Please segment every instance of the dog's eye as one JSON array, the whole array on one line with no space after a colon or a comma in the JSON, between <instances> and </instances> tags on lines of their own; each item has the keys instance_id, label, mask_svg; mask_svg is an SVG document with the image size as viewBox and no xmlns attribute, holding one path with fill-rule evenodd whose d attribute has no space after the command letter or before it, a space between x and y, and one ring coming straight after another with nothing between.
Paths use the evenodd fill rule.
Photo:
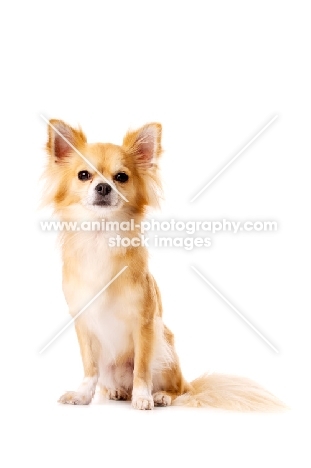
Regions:
<instances>
[{"instance_id":1,"label":"dog's eye","mask_svg":"<svg viewBox=\"0 0 311 468\"><path fill-rule=\"evenodd\" d=\"M78 176L79 180L83 181L87 180L91 178L91 174L87 171L83 170L85 171L80 171L78 174Z\"/></svg>"},{"instance_id":2,"label":"dog's eye","mask_svg":"<svg viewBox=\"0 0 311 468\"><path fill-rule=\"evenodd\" d=\"M125 172L120 172L115 175L114 180L121 183L124 183L128 181L129 177Z\"/></svg>"}]
</instances>

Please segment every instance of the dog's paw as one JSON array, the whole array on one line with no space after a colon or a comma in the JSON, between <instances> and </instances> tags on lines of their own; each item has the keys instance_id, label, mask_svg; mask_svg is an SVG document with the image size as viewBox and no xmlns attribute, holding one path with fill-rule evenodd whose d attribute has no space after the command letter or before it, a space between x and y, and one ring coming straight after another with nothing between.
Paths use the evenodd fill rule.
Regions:
<instances>
[{"instance_id":1,"label":"dog's paw","mask_svg":"<svg viewBox=\"0 0 311 468\"><path fill-rule=\"evenodd\" d=\"M168 395L160 391L153 394L153 398L155 406L170 406L172 402L172 398Z\"/></svg>"},{"instance_id":2,"label":"dog's paw","mask_svg":"<svg viewBox=\"0 0 311 468\"><path fill-rule=\"evenodd\" d=\"M150 396L141 396L137 395L139 396L133 396L132 399L132 405L135 409L144 410L149 410L153 409L154 405L154 402L152 397Z\"/></svg>"},{"instance_id":3,"label":"dog's paw","mask_svg":"<svg viewBox=\"0 0 311 468\"><path fill-rule=\"evenodd\" d=\"M114 389L108 388L106 392L107 398L111 400L121 400L125 401L129 399L129 396L125 389L120 388Z\"/></svg>"},{"instance_id":4,"label":"dog's paw","mask_svg":"<svg viewBox=\"0 0 311 468\"><path fill-rule=\"evenodd\" d=\"M75 392L71 391L73 392L67 392L60 397L58 401L58 402L63 404L80 405L87 405L91 402L92 398L92 395L79 392Z\"/></svg>"}]
</instances>

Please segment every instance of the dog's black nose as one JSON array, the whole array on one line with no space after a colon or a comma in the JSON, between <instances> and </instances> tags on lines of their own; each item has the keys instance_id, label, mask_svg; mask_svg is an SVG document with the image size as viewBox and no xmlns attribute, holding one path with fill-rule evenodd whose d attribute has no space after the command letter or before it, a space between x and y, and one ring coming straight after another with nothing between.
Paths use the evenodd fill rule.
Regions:
<instances>
[{"instance_id":1,"label":"dog's black nose","mask_svg":"<svg viewBox=\"0 0 311 468\"><path fill-rule=\"evenodd\" d=\"M107 183L99 183L95 188L95 189L99 194L103 196L108 195L111 191L112 190L111 186Z\"/></svg>"}]
</instances>

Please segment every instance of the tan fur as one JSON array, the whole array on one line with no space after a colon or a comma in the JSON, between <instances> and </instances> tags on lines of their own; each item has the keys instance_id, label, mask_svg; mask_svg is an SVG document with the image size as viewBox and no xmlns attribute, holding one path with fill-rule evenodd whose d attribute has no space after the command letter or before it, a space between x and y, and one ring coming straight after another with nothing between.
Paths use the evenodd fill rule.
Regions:
<instances>
[{"instance_id":1,"label":"tan fur","mask_svg":"<svg viewBox=\"0 0 311 468\"><path fill-rule=\"evenodd\" d=\"M257 411L270 412L281 410L285 408L284 404L272 394L261 387L255 382L243 377L218 374L206 374L191 382L191 387L189 391L176 399L173 403L175 405L198 407L211 407L239 411Z\"/></svg>"},{"instance_id":2,"label":"tan fur","mask_svg":"<svg viewBox=\"0 0 311 468\"><path fill-rule=\"evenodd\" d=\"M109 399L132 399L132 405L139 409L151 409L155 405L211 406L228 409L243 410L275 410L284 406L275 397L246 379L217 375L206 375L190 383L186 382L182 374L174 345L174 336L162 322L162 308L160 292L154 279L148 270L148 255L145 247L109 247L107 232L67 232L61 234L63 266L63 288L70 314L74 317L123 267L128 266L120 277L76 319L75 325L83 363L85 377L77 392L66 392L58 401L71 404L88 404L92 400L97 384ZM99 207L92 202L95 188L102 180L83 160L50 126L48 130L47 152L49 157L45 173L46 182L45 203L52 204L56 215L63 221L78 221L106 219L119 222L134 219L136 225L142 221L148 208L157 205L161 189L158 168L158 160L162 152L161 143L161 125L156 123L148 124L137 130L127 133L121 146L106 143L88 144L82 129L74 129L62 121L53 120L49 122L60 131L74 147L90 161L112 186L128 199L128 203L115 194L111 195L111 206ZM124 172L130 177L126 183L117 182L114 174ZM90 180L81 181L77 178L80 171L90 171ZM118 233L124 236L138 236L138 231Z\"/></svg>"}]
</instances>

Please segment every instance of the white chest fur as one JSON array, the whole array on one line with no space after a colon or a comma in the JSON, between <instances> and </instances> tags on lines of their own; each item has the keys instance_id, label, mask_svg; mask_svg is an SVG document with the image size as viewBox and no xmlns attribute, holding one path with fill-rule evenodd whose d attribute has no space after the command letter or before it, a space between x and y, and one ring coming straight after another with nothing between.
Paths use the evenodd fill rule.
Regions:
<instances>
[{"instance_id":1,"label":"white chest fur","mask_svg":"<svg viewBox=\"0 0 311 468\"><path fill-rule=\"evenodd\" d=\"M81 233L68 240L70 244L70 249L66 249L64 257L65 269L64 267L63 289L71 314L75 315L99 293L111 280L116 273L112 267L114 263L113 252L108 245L108 239L100 233Z\"/></svg>"},{"instance_id":2,"label":"white chest fur","mask_svg":"<svg viewBox=\"0 0 311 468\"><path fill-rule=\"evenodd\" d=\"M90 306L90 310L87 310L83 318L86 326L99 342L101 349L101 361L107 364L114 364L120 357L129 353L129 351L133 351L132 329L130 320L127 320L126 313L120 310L120 301L118 300L112 305L109 300L109 304L104 298L96 303L94 307Z\"/></svg>"},{"instance_id":3,"label":"white chest fur","mask_svg":"<svg viewBox=\"0 0 311 468\"><path fill-rule=\"evenodd\" d=\"M123 287L119 289L117 294L112 295L110 286L105 289L116 273L114 266L114 252L108 245L108 239L100 233L95 232L88 235L75 236L72 240L74 244L71 249L75 266L68 275L64 277L63 287L70 311L73 316L79 313L83 308L88 306L78 319L97 339L101 347L103 360L108 363L114 363L119 356L124 354L133 348L132 341L132 330L133 320L138 311L138 304L139 298L137 293L133 288ZM99 296L92 302L93 298L99 294Z\"/></svg>"}]
</instances>

